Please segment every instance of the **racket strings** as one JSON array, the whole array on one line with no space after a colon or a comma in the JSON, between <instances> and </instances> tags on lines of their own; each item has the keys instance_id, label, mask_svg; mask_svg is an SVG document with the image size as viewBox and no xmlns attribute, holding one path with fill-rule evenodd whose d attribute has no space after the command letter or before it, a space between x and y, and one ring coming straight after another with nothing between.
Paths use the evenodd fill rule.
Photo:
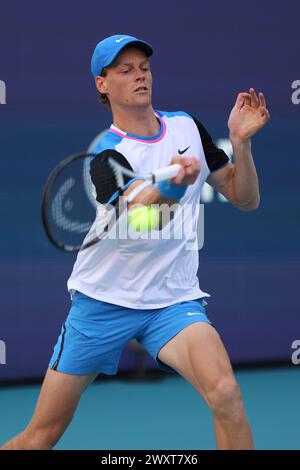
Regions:
<instances>
[{"instance_id":1,"label":"racket strings","mask_svg":"<svg viewBox=\"0 0 300 470\"><path fill-rule=\"evenodd\" d=\"M101 237L101 230L105 232L107 216L103 210L112 195L117 192L115 201L109 204L115 205L121 192L119 190L124 184L124 180L118 171L113 171L106 158L97 157L93 154L82 154L62 165L49 186L46 199L46 231L52 241L57 245L69 251L74 251L80 248L83 243L89 242L96 237Z\"/></svg>"},{"instance_id":2,"label":"racket strings","mask_svg":"<svg viewBox=\"0 0 300 470\"><path fill-rule=\"evenodd\" d=\"M85 165L89 164L88 159L81 158L71 162L61 169L53 182L49 193L47 202L48 208L48 228L54 239L61 241L62 245L76 246L81 244L85 236L89 231L95 219L96 211L96 204L93 195L94 191L89 173L85 169Z\"/></svg>"},{"instance_id":3,"label":"racket strings","mask_svg":"<svg viewBox=\"0 0 300 470\"><path fill-rule=\"evenodd\" d=\"M111 149L98 154L76 154L69 157L60 163L49 177L43 193L42 206L42 220L48 237L55 246L67 251L75 251L93 244L100 239L104 238L105 234L120 216L123 209L120 198L129 185L131 181L137 177L143 179L134 173L130 165L121 154L114 152L111 159ZM143 188L143 184L133 190L134 194Z\"/></svg>"},{"instance_id":4,"label":"racket strings","mask_svg":"<svg viewBox=\"0 0 300 470\"><path fill-rule=\"evenodd\" d=\"M68 193L69 193L76 183L74 178L70 177L64 182L58 190L51 204L51 210L52 218L55 223L57 227L65 231L75 232L80 234L85 233L89 230L90 226L90 222L83 222L79 220L72 219L68 214L73 208L73 201L68 197Z\"/></svg>"}]
</instances>

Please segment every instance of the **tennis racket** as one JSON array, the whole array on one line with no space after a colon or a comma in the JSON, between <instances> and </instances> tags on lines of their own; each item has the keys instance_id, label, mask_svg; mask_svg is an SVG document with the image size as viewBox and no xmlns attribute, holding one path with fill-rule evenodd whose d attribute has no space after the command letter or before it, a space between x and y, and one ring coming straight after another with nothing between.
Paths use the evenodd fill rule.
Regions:
<instances>
[{"instance_id":1,"label":"tennis racket","mask_svg":"<svg viewBox=\"0 0 300 470\"><path fill-rule=\"evenodd\" d=\"M180 170L180 164L174 164L147 174L137 174L130 170L108 155L108 151L99 154L89 153L81 153L72 155L62 161L58 165L51 173L45 185L42 196L41 213L42 221L47 237L54 246L64 251L74 252L88 248L103 239L107 233L109 225L113 216L117 220L120 215L120 206L118 202L119 198L132 182L138 179L143 181L134 188L125 200L126 204L122 200L122 209L147 187L152 186L159 182L174 178Z\"/></svg>"}]
</instances>

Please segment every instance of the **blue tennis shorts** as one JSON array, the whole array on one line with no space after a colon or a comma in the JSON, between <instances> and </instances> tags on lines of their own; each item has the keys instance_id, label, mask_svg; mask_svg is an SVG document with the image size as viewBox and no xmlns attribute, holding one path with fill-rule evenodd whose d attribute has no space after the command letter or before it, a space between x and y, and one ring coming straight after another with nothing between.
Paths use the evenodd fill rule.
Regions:
<instances>
[{"instance_id":1,"label":"blue tennis shorts","mask_svg":"<svg viewBox=\"0 0 300 470\"><path fill-rule=\"evenodd\" d=\"M154 359L161 369L170 372L175 372L171 368L159 361L158 356L160 349L182 330L189 325L196 322L203 322L211 324L206 315L205 310L206 303L204 299L200 299L182 302L163 308L147 310L133 309L108 303L91 298L77 291L73 296L71 309L67 318L63 325L49 365L51 369L75 375L84 375L95 372L111 375L117 374L119 361L123 350L132 339L136 339L148 352Z\"/></svg>"}]
</instances>

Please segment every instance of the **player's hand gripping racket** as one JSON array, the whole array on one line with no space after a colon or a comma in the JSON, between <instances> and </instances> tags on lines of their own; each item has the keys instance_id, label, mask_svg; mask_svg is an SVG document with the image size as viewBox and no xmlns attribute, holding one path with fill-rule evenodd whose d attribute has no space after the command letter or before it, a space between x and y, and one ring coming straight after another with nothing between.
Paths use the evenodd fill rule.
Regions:
<instances>
[{"instance_id":1,"label":"player's hand gripping racket","mask_svg":"<svg viewBox=\"0 0 300 470\"><path fill-rule=\"evenodd\" d=\"M109 204L114 205L117 218L120 216L118 198L134 179L144 180L138 186L134 188L126 199L127 205L144 189L161 181L172 179L178 174L180 167L178 163L157 170L149 174L137 174L121 165L110 156L90 153L81 153L70 156L61 162L51 173L45 185L42 197L42 220L48 239L58 248L69 252L78 251L90 247L106 236L109 221L107 208Z\"/></svg>"}]
</instances>

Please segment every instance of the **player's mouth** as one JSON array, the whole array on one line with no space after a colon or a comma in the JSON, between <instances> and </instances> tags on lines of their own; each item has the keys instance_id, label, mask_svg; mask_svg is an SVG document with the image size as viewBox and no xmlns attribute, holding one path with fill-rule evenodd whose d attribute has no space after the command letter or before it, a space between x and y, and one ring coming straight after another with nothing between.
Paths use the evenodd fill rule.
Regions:
<instances>
[{"instance_id":1,"label":"player's mouth","mask_svg":"<svg viewBox=\"0 0 300 470\"><path fill-rule=\"evenodd\" d=\"M148 88L145 86L140 86L134 90L134 93L146 93L148 92Z\"/></svg>"}]
</instances>

